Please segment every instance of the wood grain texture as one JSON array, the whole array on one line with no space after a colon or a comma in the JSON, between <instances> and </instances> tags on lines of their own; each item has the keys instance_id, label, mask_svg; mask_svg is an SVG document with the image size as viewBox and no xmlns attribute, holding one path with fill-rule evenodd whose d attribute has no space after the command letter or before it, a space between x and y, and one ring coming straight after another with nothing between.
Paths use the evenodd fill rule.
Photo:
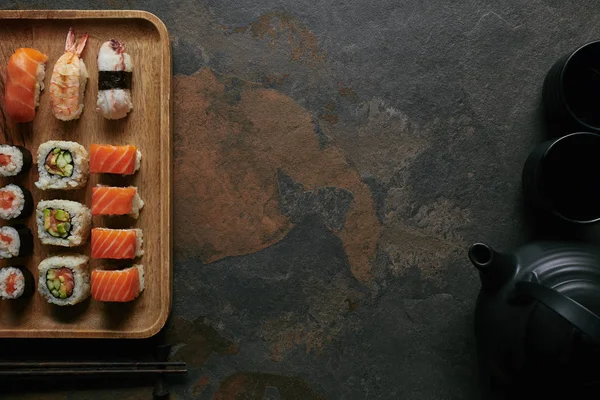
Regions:
<instances>
[{"instance_id":1,"label":"wood grain texture","mask_svg":"<svg viewBox=\"0 0 600 400\"><path fill-rule=\"evenodd\" d=\"M109 338L147 338L158 332L167 320L171 304L172 272L172 216L171 203L172 181L171 86L171 54L168 33L163 23L155 15L140 11L0 11L0 142L27 146L34 158L39 144L51 139L77 141L88 149L91 143L130 144L138 146L143 155L140 171L132 177L91 175L87 188L75 191L40 191L33 185L37 178L35 165L29 173L17 178L3 180L2 185L13 181L30 189L36 202L43 199L70 199L91 205L91 188L98 183L120 186L136 185L145 204L138 220L127 217L93 217L93 225L114 228L136 227L143 229L145 255L135 262L144 265L146 273L146 289L136 301L124 304L100 303L90 299L77 306L60 308L46 303L36 291L32 298L13 301L0 301L0 337ZM90 75L85 95L85 107L80 120L65 123L53 117L47 90L54 62L63 54L66 35L72 25L78 37L87 32L90 36L82 56ZM4 86L7 62L11 54L19 47L34 47L49 56L45 81L46 89L42 92L35 120L27 124L14 124L4 116ZM134 109L125 119L114 121L105 120L95 109L97 94L97 56L100 45L111 38L123 40L134 64L132 93ZM69 249L41 245L36 235L35 220L33 215L25 221L34 233L35 256L11 261L3 260L0 265L24 264L37 276L37 264L46 256L61 253L90 253L89 241L85 246ZM90 269L120 267L128 264L104 260L90 260Z\"/></svg>"}]
</instances>

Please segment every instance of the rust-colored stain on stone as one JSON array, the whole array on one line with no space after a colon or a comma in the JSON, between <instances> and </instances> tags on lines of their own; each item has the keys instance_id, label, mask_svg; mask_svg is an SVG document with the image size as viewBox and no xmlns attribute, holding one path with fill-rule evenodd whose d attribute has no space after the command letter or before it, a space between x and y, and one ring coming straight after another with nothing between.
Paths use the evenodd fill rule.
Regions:
<instances>
[{"instance_id":1,"label":"rust-colored stain on stone","mask_svg":"<svg viewBox=\"0 0 600 400\"><path fill-rule=\"evenodd\" d=\"M202 374L192 385L192 394L195 398L196 397L200 396L208 386L210 384L210 380L207 376L203 375Z\"/></svg>"},{"instance_id":2,"label":"rust-colored stain on stone","mask_svg":"<svg viewBox=\"0 0 600 400\"><path fill-rule=\"evenodd\" d=\"M272 12L261 16L248 26L239 26L231 28L224 28L231 33L245 33L248 31L256 38L269 40L269 44L272 48L279 41L284 39L290 47L290 59L294 61L304 61L310 63L322 62L325 58L325 52L319 46L317 37L302 23L294 17L285 12Z\"/></svg>"},{"instance_id":3,"label":"rust-colored stain on stone","mask_svg":"<svg viewBox=\"0 0 600 400\"><path fill-rule=\"evenodd\" d=\"M287 73L283 74L277 74L273 73L273 74L266 75L262 80L265 85L271 88L276 88L282 86L285 81L291 76Z\"/></svg>"},{"instance_id":4,"label":"rust-colored stain on stone","mask_svg":"<svg viewBox=\"0 0 600 400\"><path fill-rule=\"evenodd\" d=\"M328 122L333 125L338 123L338 116L335 111L336 107L335 103L333 102L329 102L324 105L323 109L319 115L319 118Z\"/></svg>"},{"instance_id":5,"label":"rust-colored stain on stone","mask_svg":"<svg viewBox=\"0 0 600 400\"><path fill-rule=\"evenodd\" d=\"M234 342L223 337L213 328L207 324L203 317L192 322L178 316L174 316L167 332L167 341L178 348L172 359L184 361L192 366L202 366L212 353L235 355L239 350L238 346Z\"/></svg>"},{"instance_id":6,"label":"rust-colored stain on stone","mask_svg":"<svg viewBox=\"0 0 600 400\"><path fill-rule=\"evenodd\" d=\"M364 299L365 294L351 287L348 279L337 277L328 282L324 282L307 276L305 293L308 306L307 313L298 313L294 311L281 313L275 317L269 318L262 323L260 332L262 337L269 345L270 359L275 362L280 362L285 358L288 352L296 348L303 348L306 352L319 354L327 344L336 339L345 332L351 331L356 328L355 322L345 317L357 308L359 303Z\"/></svg>"},{"instance_id":7,"label":"rust-colored stain on stone","mask_svg":"<svg viewBox=\"0 0 600 400\"><path fill-rule=\"evenodd\" d=\"M359 97L354 89L350 87L345 86L344 87L340 81L338 84L338 91L339 95L349 100L354 101L358 101Z\"/></svg>"},{"instance_id":8,"label":"rust-colored stain on stone","mask_svg":"<svg viewBox=\"0 0 600 400\"><path fill-rule=\"evenodd\" d=\"M308 385L306 381L300 378L275 375L271 374L244 372L240 372L229 377L222 382L214 397L215 400L262 400L266 398L279 398L287 400L326 400L326 398L318 393Z\"/></svg>"},{"instance_id":9,"label":"rust-colored stain on stone","mask_svg":"<svg viewBox=\"0 0 600 400\"><path fill-rule=\"evenodd\" d=\"M354 276L364 284L371 281L371 261L374 257L380 229L370 191L355 170L348 165L344 153L332 145L322 150L315 134L311 114L290 98L282 93L242 82L224 84L207 68L191 76L176 76L174 84L175 178L175 242L176 250L189 255L199 255L203 262L209 263L225 257L253 253L280 241L294 225L280 210L278 197L277 172L280 168L295 181L301 183L307 191L319 187L334 186L351 192L354 196L343 229L335 233L340 237Z\"/></svg>"},{"instance_id":10,"label":"rust-colored stain on stone","mask_svg":"<svg viewBox=\"0 0 600 400\"><path fill-rule=\"evenodd\" d=\"M391 270L397 275L401 276L407 274L410 269L416 266L419 270L421 278L435 281L442 285L441 279L442 267L447 260L454 257L460 257L465 247L464 239L456 232L457 228L466 225L469 220L469 212L454 205L448 199L441 199L430 205L422 205L412 219L405 222L393 212L389 214L385 224L386 228L380 242L381 248L389 255L391 263ZM392 197L398 194L392 193Z\"/></svg>"}]
</instances>

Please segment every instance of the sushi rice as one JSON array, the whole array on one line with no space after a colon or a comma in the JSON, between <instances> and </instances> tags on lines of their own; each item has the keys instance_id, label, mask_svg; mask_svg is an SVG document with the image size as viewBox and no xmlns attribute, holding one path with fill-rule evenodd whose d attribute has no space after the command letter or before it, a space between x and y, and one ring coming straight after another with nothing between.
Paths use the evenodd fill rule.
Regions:
<instances>
[{"instance_id":1,"label":"sushi rice","mask_svg":"<svg viewBox=\"0 0 600 400\"><path fill-rule=\"evenodd\" d=\"M70 141L48 141L39 146L37 155L37 159L39 178L35 184L40 190L57 189L71 190L81 188L87 183L89 167L89 158L88 153L85 148L78 143ZM72 172L70 176L63 176L49 172L46 166L48 156L56 149L60 149L61 152L70 153L72 161L70 163L73 167Z\"/></svg>"},{"instance_id":2,"label":"sushi rice","mask_svg":"<svg viewBox=\"0 0 600 400\"><path fill-rule=\"evenodd\" d=\"M135 229L136 233L136 257L141 257L144 255L143 244L143 233L142 229Z\"/></svg>"},{"instance_id":3,"label":"sushi rice","mask_svg":"<svg viewBox=\"0 0 600 400\"><path fill-rule=\"evenodd\" d=\"M0 176L8 177L17 175L21 172L28 168L31 162L31 155L28 150L19 146L5 145L0 145L0 155L5 155L10 157L10 161L5 165L0 165Z\"/></svg>"},{"instance_id":4,"label":"sushi rice","mask_svg":"<svg viewBox=\"0 0 600 400\"><path fill-rule=\"evenodd\" d=\"M34 101L36 108L39 106L39 99L41 91L44 89L44 82L46 71L46 67L45 63L39 63L37 68L36 75L36 83L34 93Z\"/></svg>"},{"instance_id":5,"label":"sushi rice","mask_svg":"<svg viewBox=\"0 0 600 400\"><path fill-rule=\"evenodd\" d=\"M16 218L20 215L24 208L25 204L25 196L23 191L18 185L10 184L0 189L0 192L7 192L7 194L11 194L15 197L12 201L11 207L7 209L0 207L0 218L7 220Z\"/></svg>"},{"instance_id":6,"label":"sushi rice","mask_svg":"<svg viewBox=\"0 0 600 400\"><path fill-rule=\"evenodd\" d=\"M84 244L89 236L91 229L91 211L84 205L80 203L68 200L49 200L39 202L36 209L36 220L38 236L40 240L43 244L67 247L72 247ZM50 234L44 227L44 209L58 210L62 210L68 213L70 228L67 232L65 237L57 237Z\"/></svg>"},{"instance_id":7,"label":"sushi rice","mask_svg":"<svg viewBox=\"0 0 600 400\"><path fill-rule=\"evenodd\" d=\"M18 298L22 296L25 290L25 278L23 273L21 269L15 267L9 266L0 269L0 299L14 299ZM14 290L10 293L8 286L8 279L12 274L16 274L16 278L13 282L14 286Z\"/></svg>"},{"instance_id":8,"label":"sushi rice","mask_svg":"<svg viewBox=\"0 0 600 400\"><path fill-rule=\"evenodd\" d=\"M30 230L24 226L17 226L13 227L9 226L0 227L0 258L3 259L27 255L31 254L33 247L33 239Z\"/></svg>"},{"instance_id":9,"label":"sushi rice","mask_svg":"<svg viewBox=\"0 0 600 400\"><path fill-rule=\"evenodd\" d=\"M39 264L38 269L39 280L38 281L38 292L50 303L60 306L73 305L81 302L90 296L90 275L88 269L88 257L84 255L57 255L45 259ZM73 279L73 285L72 292L68 297L64 298L56 297L48 286L48 271L62 268L66 268L71 271Z\"/></svg>"}]
</instances>

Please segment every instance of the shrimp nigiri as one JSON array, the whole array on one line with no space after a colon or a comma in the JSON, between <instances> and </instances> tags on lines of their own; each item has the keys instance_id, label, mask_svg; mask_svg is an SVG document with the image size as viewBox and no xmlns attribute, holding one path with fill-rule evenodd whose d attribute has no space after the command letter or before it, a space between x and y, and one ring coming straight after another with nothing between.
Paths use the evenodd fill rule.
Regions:
<instances>
[{"instance_id":1,"label":"shrimp nigiri","mask_svg":"<svg viewBox=\"0 0 600 400\"><path fill-rule=\"evenodd\" d=\"M52 109L56 118L65 121L73 120L79 118L83 110L84 93L88 77L87 69L83 61L80 56L86 44L88 38L87 34L83 35L78 44L76 43L74 31L70 27L65 44L65 53L59 58L54 67L49 89Z\"/></svg>"},{"instance_id":2,"label":"shrimp nigiri","mask_svg":"<svg viewBox=\"0 0 600 400\"><path fill-rule=\"evenodd\" d=\"M34 49L28 48L18 48L10 58L7 68L7 73L5 93L5 100L6 112L11 119L16 122L29 122L33 120L35 116L36 108L39 104L39 97L40 91L44 89L45 66L48 56Z\"/></svg>"},{"instance_id":3,"label":"shrimp nigiri","mask_svg":"<svg viewBox=\"0 0 600 400\"><path fill-rule=\"evenodd\" d=\"M99 70L98 89L97 110L101 112L104 117L108 119L119 119L125 117L133 107L131 96L131 86L132 66L131 57L125 51L125 47L124 43L112 39L102 44L100 48L97 61Z\"/></svg>"}]
</instances>

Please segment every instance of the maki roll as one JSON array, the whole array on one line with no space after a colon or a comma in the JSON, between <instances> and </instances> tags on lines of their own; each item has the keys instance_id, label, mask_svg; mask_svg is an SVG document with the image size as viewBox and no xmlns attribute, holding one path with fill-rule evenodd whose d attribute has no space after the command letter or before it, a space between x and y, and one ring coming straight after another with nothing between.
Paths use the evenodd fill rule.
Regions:
<instances>
[{"instance_id":1,"label":"maki roll","mask_svg":"<svg viewBox=\"0 0 600 400\"><path fill-rule=\"evenodd\" d=\"M28 217L32 211L33 207L33 201L32 196L29 190L21 186L13 184L9 184L0 189L0 218L7 220Z\"/></svg>"},{"instance_id":2,"label":"maki roll","mask_svg":"<svg viewBox=\"0 0 600 400\"><path fill-rule=\"evenodd\" d=\"M38 266L38 291L49 303L61 306L78 304L90 296L90 276L88 270L88 257L83 255L60 255L44 259Z\"/></svg>"},{"instance_id":3,"label":"maki roll","mask_svg":"<svg viewBox=\"0 0 600 400\"><path fill-rule=\"evenodd\" d=\"M117 119L124 118L133 108L131 96L132 72L132 64L130 55L125 52L125 46L122 42L112 39L101 45L98 55L97 63L98 65L98 86L97 109L106 119Z\"/></svg>"},{"instance_id":4,"label":"maki roll","mask_svg":"<svg viewBox=\"0 0 600 400\"><path fill-rule=\"evenodd\" d=\"M43 244L70 247L78 246L84 244L90 234L91 224L91 211L84 205L77 202L66 200L50 200L39 202L36 209L36 220L39 239Z\"/></svg>"},{"instance_id":5,"label":"maki roll","mask_svg":"<svg viewBox=\"0 0 600 400\"><path fill-rule=\"evenodd\" d=\"M0 298L5 300L31 296L34 290L34 279L32 273L26 268L22 266L9 266L0 268Z\"/></svg>"},{"instance_id":6,"label":"maki roll","mask_svg":"<svg viewBox=\"0 0 600 400\"><path fill-rule=\"evenodd\" d=\"M32 155L25 147L9 145L0 145L0 176L6 177L15 176L23 172L26 172L30 167L32 163Z\"/></svg>"},{"instance_id":7,"label":"maki roll","mask_svg":"<svg viewBox=\"0 0 600 400\"><path fill-rule=\"evenodd\" d=\"M112 187L98 185L92 188L92 204L91 209L93 215L129 215L137 220L140 211L143 207L144 203L137 191L137 187Z\"/></svg>"},{"instance_id":8,"label":"maki roll","mask_svg":"<svg viewBox=\"0 0 600 400\"><path fill-rule=\"evenodd\" d=\"M91 288L92 296L96 301L113 302L126 302L131 301L138 297L140 293L144 290L144 269L142 265L133 265L132 267L121 270L96 270L92 271L91 282Z\"/></svg>"},{"instance_id":9,"label":"maki roll","mask_svg":"<svg viewBox=\"0 0 600 400\"><path fill-rule=\"evenodd\" d=\"M83 146L75 142L67 141L49 141L40 145L37 154L37 158L39 178L35 184L40 190L57 189L72 190L84 187L87 182L88 174L88 153Z\"/></svg>"},{"instance_id":10,"label":"maki roll","mask_svg":"<svg viewBox=\"0 0 600 400\"><path fill-rule=\"evenodd\" d=\"M13 227L5 226L0 228L0 258L4 259L31 255L33 248L33 236L30 230L23 225L17 225Z\"/></svg>"}]
</instances>

